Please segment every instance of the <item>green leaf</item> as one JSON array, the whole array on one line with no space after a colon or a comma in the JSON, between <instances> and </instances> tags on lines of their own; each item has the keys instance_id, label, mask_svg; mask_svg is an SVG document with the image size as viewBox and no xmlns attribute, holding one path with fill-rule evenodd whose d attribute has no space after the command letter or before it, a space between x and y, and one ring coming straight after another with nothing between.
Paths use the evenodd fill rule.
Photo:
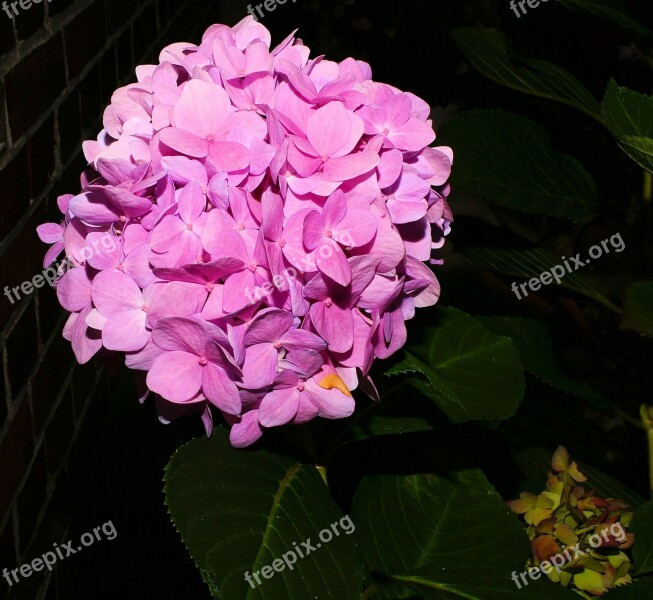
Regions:
<instances>
[{"instance_id":1,"label":"green leaf","mask_svg":"<svg viewBox=\"0 0 653 600\"><path fill-rule=\"evenodd\" d=\"M394 435L427 431L432 429L433 425L426 420L420 417L404 417L398 416L394 417L374 414L367 417L364 421L352 428L351 435L351 439L355 441L359 441L382 435Z\"/></svg>"},{"instance_id":2,"label":"green leaf","mask_svg":"<svg viewBox=\"0 0 653 600\"><path fill-rule=\"evenodd\" d=\"M440 475L424 474L406 476L380 475L365 477L353 501L352 515L359 528L362 551L370 568L413 589L422 598L444 600L464 598L470 600L503 600L507 598L541 600L574 599L574 593L548 581L539 580L519 589L511 577L524 571L530 552L530 545L525 531L480 470L469 469Z\"/></svg>"},{"instance_id":3,"label":"green leaf","mask_svg":"<svg viewBox=\"0 0 653 600\"><path fill-rule=\"evenodd\" d=\"M610 20L618 24L621 28L646 40L653 40L653 32L641 25L627 13L625 6L619 0L557 0L565 7L573 10L587 12L601 19Z\"/></svg>"},{"instance_id":4,"label":"green leaf","mask_svg":"<svg viewBox=\"0 0 653 600\"><path fill-rule=\"evenodd\" d=\"M619 87L612 79L608 85L602 107L607 127L619 142L621 147L627 155L645 169L653 173L653 97L646 95L624 87Z\"/></svg>"},{"instance_id":5,"label":"green leaf","mask_svg":"<svg viewBox=\"0 0 653 600\"><path fill-rule=\"evenodd\" d=\"M630 584L617 587L602 596L611 600L650 600L653 596L653 577L645 577L647 578L636 579Z\"/></svg>"},{"instance_id":6,"label":"green leaf","mask_svg":"<svg viewBox=\"0 0 653 600\"><path fill-rule=\"evenodd\" d=\"M520 251L514 250L503 250L484 247L476 247L468 250L466 254L468 258L478 265L505 274L527 279L538 278L544 273L559 265L564 268L564 262L562 258L557 258L549 252L538 248ZM567 289L585 296L605 306L615 312L619 313L620 309L573 271L567 269L561 280L559 285ZM571 261L567 260L573 270L574 268ZM555 281L549 285L556 285ZM584 259L585 264L589 259ZM519 295L523 295L522 290Z\"/></svg>"},{"instance_id":7,"label":"green leaf","mask_svg":"<svg viewBox=\"0 0 653 600\"><path fill-rule=\"evenodd\" d=\"M359 600L363 582L362 570L353 536L346 534L349 527L338 526L339 535L323 544L317 536L344 517L331 499L328 490L316 468L264 450L244 451L231 448L224 429L216 428L211 439L199 438L177 449L166 468L165 485L166 502L173 522L197 565L214 598L232 600L257 598L270 600L318 598ZM283 563L284 569L267 579L259 575L261 583L253 589L244 579L245 572L255 573L292 550L308 538L316 549L295 563L292 570Z\"/></svg>"},{"instance_id":8,"label":"green leaf","mask_svg":"<svg viewBox=\"0 0 653 600\"><path fill-rule=\"evenodd\" d=\"M588 476L588 481L584 485L595 490L604 498L616 498L624 500L634 509L641 507L646 502L641 496L624 485L614 478L593 467L579 461L572 457L578 463L580 471ZM551 470L551 459L554 452L541 448L529 448L517 453L515 459L521 470L528 479L541 481L543 489L546 482L547 473Z\"/></svg>"},{"instance_id":9,"label":"green leaf","mask_svg":"<svg viewBox=\"0 0 653 600\"><path fill-rule=\"evenodd\" d=\"M439 322L421 332L415 332L415 337L405 351L403 360L391 368L386 374L419 373L426 378L411 378L410 383L430 399L455 423L476 419L503 419L514 415L523 396L525 385L525 380L518 350L509 338L495 335L486 329L474 318L457 309L441 307L438 311Z\"/></svg>"},{"instance_id":10,"label":"green leaf","mask_svg":"<svg viewBox=\"0 0 653 600\"><path fill-rule=\"evenodd\" d=\"M643 281L631 284L627 289L624 304L624 316L621 328L637 331L653 338L653 282L647 281Z\"/></svg>"},{"instance_id":11,"label":"green leaf","mask_svg":"<svg viewBox=\"0 0 653 600\"><path fill-rule=\"evenodd\" d=\"M554 344L545 325L534 319L499 317L478 317L479 321L487 328L498 335L510 337L518 348L521 354L525 369L533 375L557 389L592 403L604 409L612 405L603 400L600 394L584 383L570 378L561 369L556 359Z\"/></svg>"},{"instance_id":12,"label":"green leaf","mask_svg":"<svg viewBox=\"0 0 653 600\"><path fill-rule=\"evenodd\" d=\"M499 110L474 110L459 114L445 124L439 132L440 143L456 148L456 167L452 174L452 185L462 191L483 197L497 204L522 212L547 215L580 221L594 210L597 204L597 187L592 177L574 157L553 151L549 135L545 128L529 119Z\"/></svg>"},{"instance_id":13,"label":"green leaf","mask_svg":"<svg viewBox=\"0 0 653 600\"><path fill-rule=\"evenodd\" d=\"M573 75L561 67L547 61L517 58L511 51L508 38L500 31L490 28L459 28L452 31L451 36L458 47L473 66L485 76L498 83L518 91L567 104L582 111L603 124L599 102Z\"/></svg>"},{"instance_id":14,"label":"green leaf","mask_svg":"<svg viewBox=\"0 0 653 600\"><path fill-rule=\"evenodd\" d=\"M634 562L637 574L641 575L653 573L653 501L649 501L648 503L637 510L633 517L629 530L635 534L635 542L632 548Z\"/></svg>"}]
</instances>

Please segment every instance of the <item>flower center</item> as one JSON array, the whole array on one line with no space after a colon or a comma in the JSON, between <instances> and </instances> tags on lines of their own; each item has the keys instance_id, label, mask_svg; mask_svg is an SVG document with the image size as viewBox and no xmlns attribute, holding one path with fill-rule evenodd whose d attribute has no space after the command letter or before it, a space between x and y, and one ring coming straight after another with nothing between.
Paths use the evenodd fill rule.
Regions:
<instances>
[{"instance_id":1,"label":"flower center","mask_svg":"<svg viewBox=\"0 0 653 600\"><path fill-rule=\"evenodd\" d=\"M331 230L325 230L324 235L328 238L332 238L333 236L333 234Z\"/></svg>"},{"instance_id":2,"label":"flower center","mask_svg":"<svg viewBox=\"0 0 653 600\"><path fill-rule=\"evenodd\" d=\"M213 291L214 287L215 284L210 282L205 285L205 288L208 293L210 293Z\"/></svg>"},{"instance_id":3,"label":"flower center","mask_svg":"<svg viewBox=\"0 0 653 600\"><path fill-rule=\"evenodd\" d=\"M252 273L255 272L258 267L258 264L255 262L251 262L248 267L248 268Z\"/></svg>"},{"instance_id":4,"label":"flower center","mask_svg":"<svg viewBox=\"0 0 653 600\"><path fill-rule=\"evenodd\" d=\"M305 383L302 381L300 381L297 385L297 389L301 392L303 392L305 387Z\"/></svg>"},{"instance_id":5,"label":"flower center","mask_svg":"<svg viewBox=\"0 0 653 600\"><path fill-rule=\"evenodd\" d=\"M209 142L213 142L215 138L216 137L212 134L208 134L210 135L207 135L206 140Z\"/></svg>"},{"instance_id":6,"label":"flower center","mask_svg":"<svg viewBox=\"0 0 653 600\"><path fill-rule=\"evenodd\" d=\"M186 223L186 228L188 231L192 231L193 230L193 226L192 223L188 223L187 225Z\"/></svg>"},{"instance_id":7,"label":"flower center","mask_svg":"<svg viewBox=\"0 0 653 600\"><path fill-rule=\"evenodd\" d=\"M282 347L282 345L280 341L278 341L273 344L273 347L278 350Z\"/></svg>"},{"instance_id":8,"label":"flower center","mask_svg":"<svg viewBox=\"0 0 653 600\"><path fill-rule=\"evenodd\" d=\"M324 301L325 306L328 308L332 306L333 302L331 298L327 297Z\"/></svg>"},{"instance_id":9,"label":"flower center","mask_svg":"<svg viewBox=\"0 0 653 600\"><path fill-rule=\"evenodd\" d=\"M147 313L149 310L149 305L144 303L141 308L143 312Z\"/></svg>"},{"instance_id":10,"label":"flower center","mask_svg":"<svg viewBox=\"0 0 653 600\"><path fill-rule=\"evenodd\" d=\"M207 357L203 356L198 359L199 366L206 366L208 363Z\"/></svg>"}]
</instances>

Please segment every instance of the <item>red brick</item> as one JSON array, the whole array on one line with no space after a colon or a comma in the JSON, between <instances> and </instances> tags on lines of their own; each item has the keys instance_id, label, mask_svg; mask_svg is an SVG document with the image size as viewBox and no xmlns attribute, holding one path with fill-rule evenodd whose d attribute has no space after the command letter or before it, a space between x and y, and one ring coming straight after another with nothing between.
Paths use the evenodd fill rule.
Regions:
<instances>
[{"instance_id":1,"label":"red brick","mask_svg":"<svg viewBox=\"0 0 653 600\"><path fill-rule=\"evenodd\" d=\"M76 77L89 62L93 61L97 53L104 44L106 39L105 30L105 17L102 1L96 1L79 15L63 29L66 43L66 58L68 66L68 74L70 79Z\"/></svg>"},{"instance_id":2,"label":"red brick","mask_svg":"<svg viewBox=\"0 0 653 600\"><path fill-rule=\"evenodd\" d=\"M28 402L23 400L0 446L0 519L5 515L16 488L23 477L29 464L33 450L34 440Z\"/></svg>"},{"instance_id":3,"label":"red brick","mask_svg":"<svg viewBox=\"0 0 653 600\"><path fill-rule=\"evenodd\" d=\"M28 377L34 367L34 357L38 356L39 348L34 305L33 301L19 319L6 342L6 347L8 362L8 370L11 390L13 399L17 397L25 385ZM34 275L30 273L25 275L26 280L31 279Z\"/></svg>"},{"instance_id":4,"label":"red brick","mask_svg":"<svg viewBox=\"0 0 653 600\"><path fill-rule=\"evenodd\" d=\"M113 35L117 30L131 19L136 8L134 0L105 0L105 18L109 36Z\"/></svg>"},{"instance_id":5,"label":"red brick","mask_svg":"<svg viewBox=\"0 0 653 600\"><path fill-rule=\"evenodd\" d=\"M139 16L134 22L133 29L134 59L138 62L147 62L146 56L146 52L156 38L157 31L156 12L156 8L154 4L150 4Z\"/></svg>"},{"instance_id":6,"label":"red brick","mask_svg":"<svg viewBox=\"0 0 653 600\"><path fill-rule=\"evenodd\" d=\"M42 202L6 250L0 262L0 281L5 285L12 288L33 277L42 271L43 257L47 249L46 245L41 242L36 233L36 226L48 220L45 204ZM4 296L0 296L0 327L5 325L17 304L13 304ZM15 226L17 221L13 221L10 226ZM18 178L18 173L14 174ZM11 257L10 261L7 257Z\"/></svg>"},{"instance_id":7,"label":"red brick","mask_svg":"<svg viewBox=\"0 0 653 600\"><path fill-rule=\"evenodd\" d=\"M30 190L30 198L37 198L49 182L54 171L55 165L54 118L54 115L51 115L27 142L27 149L28 171Z\"/></svg>"},{"instance_id":8,"label":"red brick","mask_svg":"<svg viewBox=\"0 0 653 600\"><path fill-rule=\"evenodd\" d=\"M45 14L44 2L33 4L29 9L23 9L18 5L19 13L14 20L18 40L22 40L26 39L41 29L43 26Z\"/></svg>"},{"instance_id":9,"label":"red brick","mask_svg":"<svg viewBox=\"0 0 653 600\"><path fill-rule=\"evenodd\" d=\"M52 404L64 381L74 361L74 356L69 342L58 334L53 339L51 344L42 360L41 365L32 383L32 401L35 414L35 431L39 432L50 411Z\"/></svg>"},{"instance_id":10,"label":"red brick","mask_svg":"<svg viewBox=\"0 0 653 600\"><path fill-rule=\"evenodd\" d=\"M29 205L29 182L27 152L24 147L12 161L8 163L6 167L0 171L0 188L4 197L12 200L4 203L4 212L3 217L0 221L0 239L4 238L14 227L22 215Z\"/></svg>"},{"instance_id":11,"label":"red brick","mask_svg":"<svg viewBox=\"0 0 653 600\"><path fill-rule=\"evenodd\" d=\"M29 475L17 500L19 549L19 554L23 554L34 533L38 517L46 499L47 481L47 475L45 461L45 453L43 448L41 447L36 456Z\"/></svg>"},{"instance_id":12,"label":"red brick","mask_svg":"<svg viewBox=\"0 0 653 600\"><path fill-rule=\"evenodd\" d=\"M83 131L96 124L98 130L101 129L99 120L102 114L102 108L101 103L102 97L99 65L95 65L81 83L79 87L80 101L81 123Z\"/></svg>"},{"instance_id":13,"label":"red brick","mask_svg":"<svg viewBox=\"0 0 653 600\"><path fill-rule=\"evenodd\" d=\"M0 16L4 17L0 21L0 54L6 54L15 47L16 42L14 33L13 20L8 19L3 12Z\"/></svg>"},{"instance_id":14,"label":"red brick","mask_svg":"<svg viewBox=\"0 0 653 600\"><path fill-rule=\"evenodd\" d=\"M119 37L116 43L118 71L118 77L120 81L129 76L130 80L135 80L135 75L132 54L132 47L131 28L127 28L125 32Z\"/></svg>"},{"instance_id":15,"label":"red brick","mask_svg":"<svg viewBox=\"0 0 653 600\"><path fill-rule=\"evenodd\" d=\"M19 63L7 74L5 83L9 122L12 138L15 142L44 112L50 108L65 86L65 73L63 55L63 45L62 36L58 34L44 44L35 49Z\"/></svg>"},{"instance_id":16,"label":"red brick","mask_svg":"<svg viewBox=\"0 0 653 600\"><path fill-rule=\"evenodd\" d=\"M74 3L74 0L56 0L55 2L51 2L47 3L48 14L51 16L61 13Z\"/></svg>"},{"instance_id":17,"label":"red brick","mask_svg":"<svg viewBox=\"0 0 653 600\"><path fill-rule=\"evenodd\" d=\"M74 433L73 401L70 386L62 398L61 402L47 428L45 436L46 441L47 463L48 471L52 474L56 472L62 464Z\"/></svg>"},{"instance_id":18,"label":"red brick","mask_svg":"<svg viewBox=\"0 0 653 600\"><path fill-rule=\"evenodd\" d=\"M10 569L15 568L17 561L15 546L15 540L13 528L13 520L11 517L7 522L1 534L0 532L0 564L3 568L6 567Z\"/></svg>"},{"instance_id":19,"label":"red brick","mask_svg":"<svg viewBox=\"0 0 653 600\"><path fill-rule=\"evenodd\" d=\"M75 92L70 95L58 108L57 115L59 126L60 154L61 161L65 164L69 159L81 140L81 118L79 102L79 94Z\"/></svg>"}]
</instances>

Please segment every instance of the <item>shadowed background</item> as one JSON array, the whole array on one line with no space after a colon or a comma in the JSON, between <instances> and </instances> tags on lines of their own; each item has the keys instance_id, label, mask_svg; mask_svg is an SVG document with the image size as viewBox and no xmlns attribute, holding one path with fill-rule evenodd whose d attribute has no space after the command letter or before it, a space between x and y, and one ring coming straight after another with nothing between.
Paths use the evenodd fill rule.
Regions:
<instances>
[{"instance_id":1,"label":"shadowed background","mask_svg":"<svg viewBox=\"0 0 653 600\"><path fill-rule=\"evenodd\" d=\"M151 405L139 406L128 375L111 365L76 366L68 343L60 337L65 318L52 289L42 289L14 304L0 295L0 392L5 399L0 403L0 568L14 569L51 549L53 543L74 539L111 519L119 535L114 541L102 541L59 563L52 575L37 573L10 588L0 578L0 597L47 600L178 598L209 599L209 593L168 519L162 498L162 471L170 455L181 442L203 432L198 419L164 427L157 422ZM77 192L84 163L80 141L96 136L101 127L101 115L114 89L134 80L134 66L154 61L164 45L178 41L200 42L202 32L214 22L233 25L247 14L247 3L234 0L54 0L34 5L11 20L0 11L0 268L0 288L16 286L40 273L45 247L34 234L37 224L58 219L57 195ZM434 1L362 0L289 0L262 18L277 44L295 28L313 53L339 61L349 55L371 62L375 78L414 92L430 102L437 123L458 107L499 107L532 115L545 122L554 139L565 140L565 124L553 115L539 115L538 104L489 82L470 70L446 35L449 27L480 24L499 27L533 56L543 55L577 73L596 96L603 94L607 73L620 73L620 85L641 86L643 66L628 38L608 24L594 23L590 31L586 26L587 16L568 12L549 1L518 20L505 0ZM577 139L570 146L601 174L600 188L617 195L625 182L609 180L610 159ZM651 23L651 8L642 2L626 2L633 16Z\"/></svg>"}]
</instances>

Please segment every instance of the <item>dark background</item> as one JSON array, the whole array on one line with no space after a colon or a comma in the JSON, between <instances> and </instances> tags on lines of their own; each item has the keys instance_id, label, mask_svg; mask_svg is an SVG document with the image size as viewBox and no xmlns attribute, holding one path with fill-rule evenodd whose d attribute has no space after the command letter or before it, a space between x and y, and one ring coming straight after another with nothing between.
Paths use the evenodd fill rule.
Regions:
<instances>
[{"instance_id":1,"label":"dark background","mask_svg":"<svg viewBox=\"0 0 653 600\"><path fill-rule=\"evenodd\" d=\"M52 290L43 289L15 304L0 295L0 346L2 353L0 419L0 568L12 569L48 551L54 542L73 540L111 519L119 534L115 540L99 542L60 563L50 579L35 574L13 586L8 597L42 600L210 598L199 575L168 518L161 493L163 469L171 453L181 442L201 433L199 419L164 427L158 423L151 405L139 406L128 375L119 370L95 365L76 366L69 345L60 336L65 317ZM80 140L95 137L101 126L100 116L114 89L133 80L136 64L152 62L166 44L178 41L199 42L203 31L214 22L234 24L247 14L245 1L173 0L51 0L21 12L13 21L0 11L0 286L15 286L39 273L45 248L34 233L37 224L58 218L55 201L59 194L77 192L84 163ZM349 55L371 62L376 79L416 93L432 104L436 124L456 110L477 107L500 107L533 117L547 126L555 142L583 159L608 201L638 188L640 179L612 178L611 163L617 159L618 148L597 149L589 123L586 136L571 135L561 108L503 89L470 70L446 34L452 26L485 24L503 29L526 55L547 58L571 70L600 98L611 74L622 84L651 93L651 81L641 52L618 28L548 2L517 19L507 1L363 0L289 0L261 21L272 30L274 45L295 29L314 54L340 60ZM454 239L462 243L479 233L457 208L455 191L451 203L457 220ZM653 20L650 1L625 1L632 15L649 26ZM0 578L0 598L9 591L5 580Z\"/></svg>"}]
</instances>

